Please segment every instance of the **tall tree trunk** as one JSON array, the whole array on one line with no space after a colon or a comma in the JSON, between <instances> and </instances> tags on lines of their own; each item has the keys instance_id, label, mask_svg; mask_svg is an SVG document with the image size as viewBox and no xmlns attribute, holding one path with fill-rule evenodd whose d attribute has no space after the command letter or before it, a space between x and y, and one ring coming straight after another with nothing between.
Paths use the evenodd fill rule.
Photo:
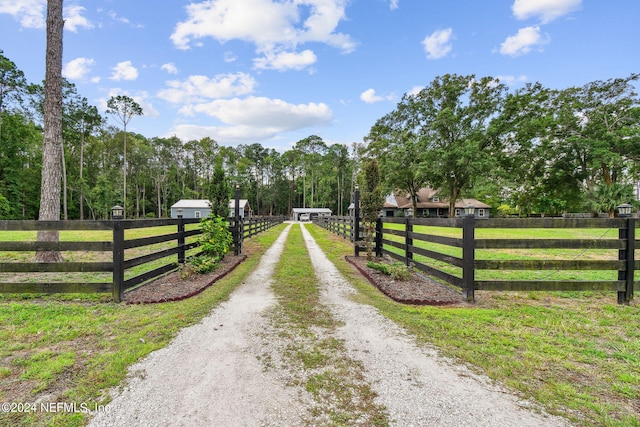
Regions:
<instances>
[{"instance_id":1,"label":"tall tree trunk","mask_svg":"<svg viewBox=\"0 0 640 427\"><path fill-rule=\"evenodd\" d=\"M63 15L63 0L47 0L46 39L46 65L44 111L44 133L42 155L41 199L40 201L39 220L60 220L61 169L62 149L62 81ZM37 262L62 262L62 256L60 252L37 252L36 257ZM38 231L38 241L59 241L59 235L58 230L48 231Z\"/></svg>"},{"instance_id":2,"label":"tall tree trunk","mask_svg":"<svg viewBox=\"0 0 640 427\"><path fill-rule=\"evenodd\" d=\"M83 174L84 152L84 148L85 130L83 125L81 137L80 158L79 172L80 188L79 206L80 220L84 220L84 181Z\"/></svg>"}]
</instances>

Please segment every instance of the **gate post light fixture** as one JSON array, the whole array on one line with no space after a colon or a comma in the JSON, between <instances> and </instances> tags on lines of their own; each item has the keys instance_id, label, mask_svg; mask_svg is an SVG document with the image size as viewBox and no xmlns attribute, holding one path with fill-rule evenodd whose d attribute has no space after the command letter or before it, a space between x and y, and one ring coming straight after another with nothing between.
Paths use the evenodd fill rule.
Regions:
<instances>
[{"instance_id":1,"label":"gate post light fixture","mask_svg":"<svg viewBox=\"0 0 640 427\"><path fill-rule=\"evenodd\" d=\"M633 206L631 204L625 203L624 204L618 205L616 208L618 212L618 216L621 217L625 218L633 216L632 215L632 210Z\"/></svg>"},{"instance_id":2,"label":"gate post light fixture","mask_svg":"<svg viewBox=\"0 0 640 427\"><path fill-rule=\"evenodd\" d=\"M118 205L116 205L111 208L112 214L112 219L117 220L122 220L124 216L124 208Z\"/></svg>"},{"instance_id":3,"label":"gate post light fixture","mask_svg":"<svg viewBox=\"0 0 640 427\"><path fill-rule=\"evenodd\" d=\"M464 206L464 216L467 217L475 216L475 206L474 206L471 204Z\"/></svg>"}]
</instances>

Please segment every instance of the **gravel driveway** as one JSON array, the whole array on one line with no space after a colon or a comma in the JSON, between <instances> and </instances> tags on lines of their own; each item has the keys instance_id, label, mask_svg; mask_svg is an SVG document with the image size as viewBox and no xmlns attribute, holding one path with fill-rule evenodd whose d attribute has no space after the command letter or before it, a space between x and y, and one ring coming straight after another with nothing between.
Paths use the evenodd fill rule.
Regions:
<instances>
[{"instance_id":1,"label":"gravel driveway","mask_svg":"<svg viewBox=\"0 0 640 427\"><path fill-rule=\"evenodd\" d=\"M269 319L269 311L277 302L270 287L274 268L280 258L288 233L294 225L289 225L262 258L257 268L233 294L229 300L215 309L201 323L185 329L166 347L151 354L131 368L127 385L116 393L111 403L92 420L90 426L308 426L312 397L300 386L295 386L289 371L265 368L265 357L284 345L273 341L278 335ZM440 358L433 349L418 347L410 336L371 307L353 302L348 295L356 292L326 257L303 226L304 237L315 272L321 283L322 302L342 324L336 333L344 341L349 357L361 361L365 368L364 376L378 396L376 403L386 406L391 426L570 426L564 419L547 415L486 379L461 366Z\"/></svg>"}]
</instances>

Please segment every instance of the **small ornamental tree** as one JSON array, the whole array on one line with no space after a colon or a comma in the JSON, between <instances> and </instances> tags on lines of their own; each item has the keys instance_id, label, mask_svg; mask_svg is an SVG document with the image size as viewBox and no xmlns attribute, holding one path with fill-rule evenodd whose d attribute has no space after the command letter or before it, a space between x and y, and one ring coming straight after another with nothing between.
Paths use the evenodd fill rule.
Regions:
<instances>
[{"instance_id":1,"label":"small ornamental tree","mask_svg":"<svg viewBox=\"0 0 640 427\"><path fill-rule=\"evenodd\" d=\"M217 268L219 260L220 262L228 252L233 242L232 235L229 229L229 225L226 219L218 216L211 215L201 220L201 225L202 233L199 238L200 246L202 250L202 255L190 259L189 263L196 272L202 274L213 271Z\"/></svg>"},{"instance_id":2,"label":"small ornamental tree","mask_svg":"<svg viewBox=\"0 0 640 427\"><path fill-rule=\"evenodd\" d=\"M372 242L377 220L384 203L384 198L381 190L380 181L380 174L378 164L376 160L367 160L364 165L363 173L360 177L361 197L360 201L361 207L361 213L363 221L364 235L368 260L373 260L372 249Z\"/></svg>"},{"instance_id":3,"label":"small ornamental tree","mask_svg":"<svg viewBox=\"0 0 640 427\"><path fill-rule=\"evenodd\" d=\"M217 165L215 168L209 192L209 199L211 203L211 216L225 218L229 216L230 211L229 204L230 186L224 170L221 165Z\"/></svg>"}]
</instances>

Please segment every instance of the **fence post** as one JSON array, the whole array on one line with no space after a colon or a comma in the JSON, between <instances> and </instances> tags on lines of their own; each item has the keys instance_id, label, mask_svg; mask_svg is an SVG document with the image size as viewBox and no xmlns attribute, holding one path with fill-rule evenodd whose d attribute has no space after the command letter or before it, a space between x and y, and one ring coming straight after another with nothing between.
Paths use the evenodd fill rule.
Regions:
<instances>
[{"instance_id":1,"label":"fence post","mask_svg":"<svg viewBox=\"0 0 640 427\"><path fill-rule=\"evenodd\" d=\"M634 290L634 272L635 250L635 230L636 222L635 218L626 218L625 225L624 227L619 229L619 239L626 241L625 248L619 250L619 255L618 259L625 261L625 269L618 271L618 280L621 280L625 282L625 291L618 291L618 304L624 304L628 305L633 298Z\"/></svg>"},{"instance_id":2,"label":"fence post","mask_svg":"<svg viewBox=\"0 0 640 427\"><path fill-rule=\"evenodd\" d=\"M359 234L360 226L360 191L358 186L356 186L354 194L354 219L352 231L352 240L354 244L354 252L356 257L359 256L360 250L359 243L360 245L360 232Z\"/></svg>"},{"instance_id":3,"label":"fence post","mask_svg":"<svg viewBox=\"0 0 640 427\"><path fill-rule=\"evenodd\" d=\"M413 231L413 225L410 217L406 217L405 220L405 263L408 267L413 259L413 255L411 247L413 246L413 240L411 234Z\"/></svg>"},{"instance_id":4,"label":"fence post","mask_svg":"<svg viewBox=\"0 0 640 427\"><path fill-rule=\"evenodd\" d=\"M463 285L462 291L463 297L469 302L474 302L475 280L474 274L475 252L475 215L469 215L463 219L463 238L463 261L462 275Z\"/></svg>"},{"instance_id":5,"label":"fence post","mask_svg":"<svg viewBox=\"0 0 640 427\"><path fill-rule=\"evenodd\" d=\"M114 301L118 303L122 301L124 297L124 225L121 217L114 217L113 224L113 288L112 293Z\"/></svg>"},{"instance_id":6,"label":"fence post","mask_svg":"<svg viewBox=\"0 0 640 427\"><path fill-rule=\"evenodd\" d=\"M179 212L177 216L179 221L178 222L178 242L177 240L178 248L178 264L185 264L185 229L182 212Z\"/></svg>"},{"instance_id":7,"label":"fence post","mask_svg":"<svg viewBox=\"0 0 640 427\"><path fill-rule=\"evenodd\" d=\"M234 242L234 253L237 257L241 252L242 237L241 233L242 233L240 221L240 191L239 184L236 184L235 189L235 204L234 217L235 221L234 228L235 230L233 238Z\"/></svg>"},{"instance_id":8,"label":"fence post","mask_svg":"<svg viewBox=\"0 0 640 427\"><path fill-rule=\"evenodd\" d=\"M378 218L376 222L376 230L375 247L375 251L376 257L382 257L382 244L383 234L382 219Z\"/></svg>"}]
</instances>

